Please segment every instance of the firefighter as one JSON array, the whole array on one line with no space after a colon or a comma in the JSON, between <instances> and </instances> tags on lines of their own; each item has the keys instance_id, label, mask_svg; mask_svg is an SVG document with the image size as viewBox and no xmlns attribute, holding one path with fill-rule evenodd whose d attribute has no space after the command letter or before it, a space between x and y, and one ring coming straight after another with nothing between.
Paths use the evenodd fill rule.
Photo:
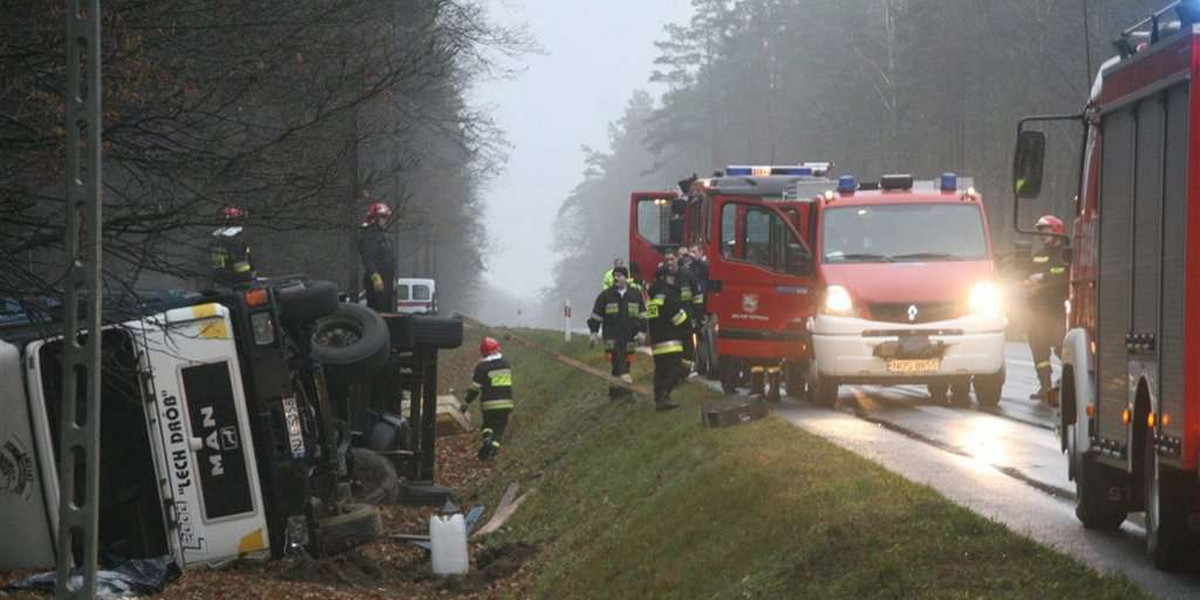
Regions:
<instances>
[{"instance_id":1,"label":"firefighter","mask_svg":"<svg viewBox=\"0 0 1200 600\"><path fill-rule=\"evenodd\" d=\"M479 460L486 461L494 457L501 447L501 442L514 407L511 366L503 357L499 342L492 337L484 337L481 341L479 349L481 358L475 369L470 387L460 408L465 414L476 397L481 397L481 409L483 425L478 453Z\"/></svg>"},{"instance_id":2,"label":"firefighter","mask_svg":"<svg viewBox=\"0 0 1200 600\"><path fill-rule=\"evenodd\" d=\"M385 203L375 203L369 206L359 242L359 250L364 270L363 282L368 306L378 312L396 312L394 294L396 277L395 272L395 253L393 241L387 230L392 214L391 208Z\"/></svg>"},{"instance_id":3,"label":"firefighter","mask_svg":"<svg viewBox=\"0 0 1200 600\"><path fill-rule=\"evenodd\" d=\"M613 259L612 266L604 275L602 283L602 289L606 290L612 287L615 281L614 278L614 272L617 268L621 268L625 267L623 258L617 257Z\"/></svg>"},{"instance_id":4,"label":"firefighter","mask_svg":"<svg viewBox=\"0 0 1200 600\"><path fill-rule=\"evenodd\" d=\"M629 372L630 364L635 358L637 346L641 344L644 337L646 310L641 292L633 289L628 280L628 270L623 265L613 268L614 284L598 295L587 323L591 334L590 342L593 346L598 339L602 328L606 357L612 365L611 374L629 383L633 381ZM631 397L631 392L619 387L609 386L609 400L615 400Z\"/></svg>"},{"instance_id":5,"label":"firefighter","mask_svg":"<svg viewBox=\"0 0 1200 600\"><path fill-rule=\"evenodd\" d=\"M685 374L688 379L695 379L698 375L695 369L695 355L696 351L695 334L700 321L703 296L699 292L691 257L686 246L679 246L675 256L667 254L667 261L674 264L676 275L676 286L679 292L681 305L687 313L689 318L687 331L682 334L682 339L684 346L682 361Z\"/></svg>"},{"instance_id":6,"label":"firefighter","mask_svg":"<svg viewBox=\"0 0 1200 600\"><path fill-rule=\"evenodd\" d=\"M1063 221L1052 215L1045 215L1038 220L1034 228L1041 234L1032 252L1032 260L1034 271L1024 282L1030 311L1029 343L1036 369L1039 385L1038 391L1031 395L1029 399L1045 402L1051 401L1052 375L1051 356L1054 351L1061 357L1063 340L1066 326L1065 303L1068 295L1069 279L1065 227Z\"/></svg>"},{"instance_id":7,"label":"firefighter","mask_svg":"<svg viewBox=\"0 0 1200 600\"><path fill-rule=\"evenodd\" d=\"M243 224L246 212L235 206L226 206L220 211L224 222L222 226L213 231L210 246L211 267L214 286L228 287L254 280L257 276L251 260L251 252Z\"/></svg>"},{"instance_id":8,"label":"firefighter","mask_svg":"<svg viewBox=\"0 0 1200 600\"><path fill-rule=\"evenodd\" d=\"M650 299L647 305L647 317L652 353L655 365L654 386L656 410L670 410L678 407L670 398L670 391L680 383L682 376L683 333L689 329L687 312L683 309L675 283L676 271L673 261L665 261L656 269L656 281L649 290Z\"/></svg>"}]
</instances>

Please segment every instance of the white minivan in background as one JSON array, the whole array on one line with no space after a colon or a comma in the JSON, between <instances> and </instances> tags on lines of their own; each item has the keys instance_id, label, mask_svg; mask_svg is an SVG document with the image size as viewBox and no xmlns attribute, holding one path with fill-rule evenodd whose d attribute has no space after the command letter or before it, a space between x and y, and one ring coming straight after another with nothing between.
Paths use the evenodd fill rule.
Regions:
<instances>
[{"instance_id":1,"label":"white minivan in background","mask_svg":"<svg viewBox=\"0 0 1200 600\"><path fill-rule=\"evenodd\" d=\"M436 285L434 279L412 278L398 278L396 290L396 312L404 314L437 314L437 302Z\"/></svg>"}]
</instances>

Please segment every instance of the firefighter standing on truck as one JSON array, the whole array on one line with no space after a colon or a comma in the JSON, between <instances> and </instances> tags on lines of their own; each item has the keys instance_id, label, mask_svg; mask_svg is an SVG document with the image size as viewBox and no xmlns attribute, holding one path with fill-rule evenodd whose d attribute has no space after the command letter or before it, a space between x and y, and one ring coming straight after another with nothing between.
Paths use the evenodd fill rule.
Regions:
<instances>
[{"instance_id":1,"label":"firefighter standing on truck","mask_svg":"<svg viewBox=\"0 0 1200 600\"><path fill-rule=\"evenodd\" d=\"M383 203L375 203L369 206L359 242L359 251L364 270L363 282L368 306L378 312L396 312L394 295L395 283L395 252L392 237L386 232L392 213L390 206Z\"/></svg>"},{"instance_id":2,"label":"firefighter standing on truck","mask_svg":"<svg viewBox=\"0 0 1200 600\"><path fill-rule=\"evenodd\" d=\"M690 331L687 312L683 309L675 283L676 272L673 262L664 261L657 269L655 283L651 286L647 305L648 327L655 369L654 380L655 405L657 410L670 410L678 407L670 398L671 391L682 381L683 334Z\"/></svg>"},{"instance_id":3,"label":"firefighter standing on truck","mask_svg":"<svg viewBox=\"0 0 1200 600\"><path fill-rule=\"evenodd\" d=\"M1036 222L1035 229L1042 234L1032 253L1033 272L1025 281L1030 312L1029 342L1039 383L1039 390L1030 396L1031 400L1046 402L1051 401L1052 375L1051 353L1055 352L1061 357L1066 324L1065 303L1068 296L1069 279L1065 227L1060 219L1052 215L1045 215Z\"/></svg>"},{"instance_id":4,"label":"firefighter standing on truck","mask_svg":"<svg viewBox=\"0 0 1200 600\"><path fill-rule=\"evenodd\" d=\"M479 460L486 461L494 457L501 447L501 441L514 407L512 368L503 357L499 342L491 337L486 337L481 340L479 351L482 358L475 369L467 395L459 408L465 414L476 397L481 397L481 407L483 426L478 454Z\"/></svg>"},{"instance_id":5,"label":"firefighter standing on truck","mask_svg":"<svg viewBox=\"0 0 1200 600\"><path fill-rule=\"evenodd\" d=\"M227 206L222 209L223 226L213 231L210 246L211 271L214 285L228 287L254 280L257 275L252 263L250 248L243 225L245 212L236 206Z\"/></svg>"},{"instance_id":6,"label":"firefighter standing on truck","mask_svg":"<svg viewBox=\"0 0 1200 600\"><path fill-rule=\"evenodd\" d=\"M600 293L595 300L592 313L587 322L591 334L590 343L594 345L602 329L606 355L612 366L611 374L631 384L633 380L629 372L631 363L636 355L636 349L644 337L646 309L641 292L632 288L628 280L628 269L622 265L613 269L614 284ZM626 389L609 385L609 399L615 400L632 397L631 392Z\"/></svg>"}]
</instances>

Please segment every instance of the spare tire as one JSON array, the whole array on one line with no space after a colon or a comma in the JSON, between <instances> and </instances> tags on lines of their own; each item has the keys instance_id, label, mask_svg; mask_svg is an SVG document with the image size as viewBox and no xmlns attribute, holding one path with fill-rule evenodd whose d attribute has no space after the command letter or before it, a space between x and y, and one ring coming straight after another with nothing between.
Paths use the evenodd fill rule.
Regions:
<instances>
[{"instance_id":1,"label":"spare tire","mask_svg":"<svg viewBox=\"0 0 1200 600\"><path fill-rule=\"evenodd\" d=\"M318 320L311 337L312 355L328 370L347 375L370 377L386 362L390 348L390 338L387 326L379 315L369 308L354 304L340 304L333 313Z\"/></svg>"},{"instance_id":2,"label":"spare tire","mask_svg":"<svg viewBox=\"0 0 1200 600\"><path fill-rule=\"evenodd\" d=\"M316 554L320 556L327 556L347 551L353 548L373 541L378 538L382 531L382 523L378 507L359 504L348 504L341 507L341 514L334 516L318 519Z\"/></svg>"},{"instance_id":3,"label":"spare tire","mask_svg":"<svg viewBox=\"0 0 1200 600\"><path fill-rule=\"evenodd\" d=\"M290 323L308 323L329 315L336 311L339 305L337 287L330 281L302 281L290 286L279 288L276 292L276 297L281 307L281 319Z\"/></svg>"}]
</instances>

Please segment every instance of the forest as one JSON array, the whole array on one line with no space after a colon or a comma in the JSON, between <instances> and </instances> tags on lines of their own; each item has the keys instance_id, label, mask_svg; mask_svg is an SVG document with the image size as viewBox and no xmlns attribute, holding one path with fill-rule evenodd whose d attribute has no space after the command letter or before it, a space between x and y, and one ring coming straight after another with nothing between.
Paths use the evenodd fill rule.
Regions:
<instances>
[{"instance_id":1,"label":"forest","mask_svg":"<svg viewBox=\"0 0 1200 600\"><path fill-rule=\"evenodd\" d=\"M543 315L553 317L568 297L576 306L590 304L612 259L627 254L628 200L630 191L666 189L694 173L705 175L731 164L792 164L802 161L833 161L833 174L854 174L861 182L888 173L910 173L926 180L948 171L974 179L987 204L992 235L998 251L1012 246L1013 203L1009 178L1018 119L1026 115L1081 111L1099 66L1115 52L1111 43L1126 28L1166 3L1158 0L693 0L690 20L664 26L652 81L664 90L658 98L642 90L633 94L622 117L610 125L608 149L585 148L587 159L581 181L562 202L556 219L554 249L558 257L553 284L543 293ZM1048 149L1048 183L1040 201L1022 205L1020 218L1031 221L1043 213L1070 214L1081 134L1062 131Z\"/></svg>"}]
</instances>

